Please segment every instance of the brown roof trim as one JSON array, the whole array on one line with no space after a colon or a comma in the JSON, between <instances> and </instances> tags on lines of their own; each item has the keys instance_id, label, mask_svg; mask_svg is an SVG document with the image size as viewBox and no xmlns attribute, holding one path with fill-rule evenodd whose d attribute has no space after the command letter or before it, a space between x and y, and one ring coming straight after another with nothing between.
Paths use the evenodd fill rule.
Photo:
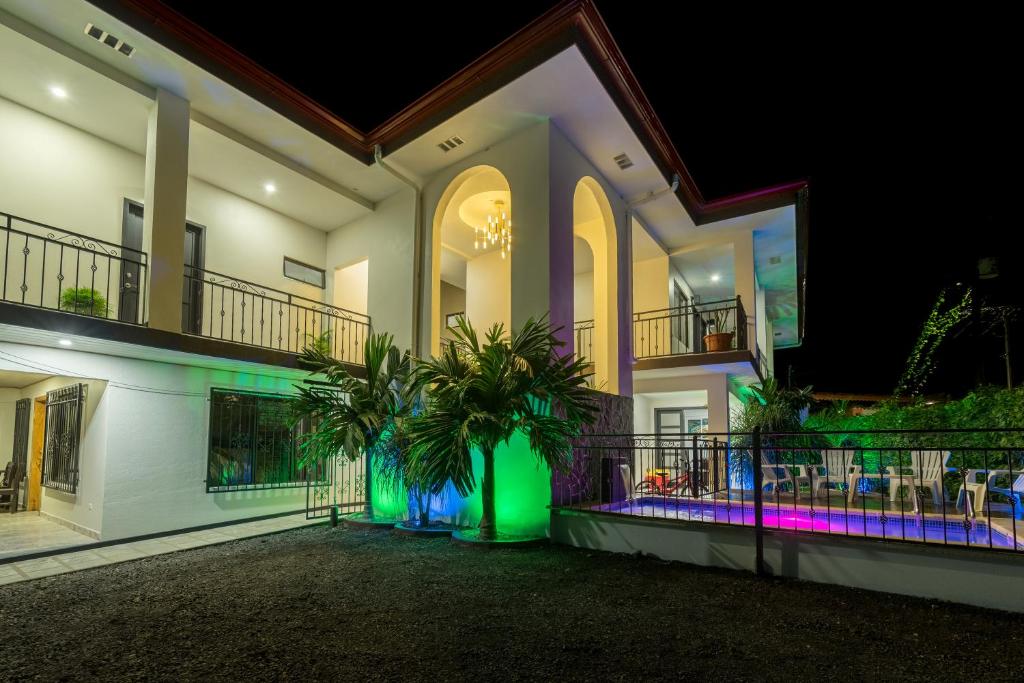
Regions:
<instances>
[{"instance_id":1,"label":"brown roof trim","mask_svg":"<svg viewBox=\"0 0 1024 683\"><path fill-rule=\"evenodd\" d=\"M156 0L87 0L318 135L368 164L372 163L374 146L380 144L386 152L394 152L457 112L493 92L574 43L578 46L669 182L675 173L681 178L677 196L698 225L796 203L799 192L808 182L796 181L713 200L705 200L610 33L592 0L565 0L368 133L364 133L182 15Z\"/></svg>"},{"instance_id":2,"label":"brown roof trim","mask_svg":"<svg viewBox=\"0 0 1024 683\"><path fill-rule=\"evenodd\" d=\"M363 133L197 24L157 0L86 0L94 5L175 52L327 141L368 164L372 163L372 147L368 151Z\"/></svg>"}]
</instances>

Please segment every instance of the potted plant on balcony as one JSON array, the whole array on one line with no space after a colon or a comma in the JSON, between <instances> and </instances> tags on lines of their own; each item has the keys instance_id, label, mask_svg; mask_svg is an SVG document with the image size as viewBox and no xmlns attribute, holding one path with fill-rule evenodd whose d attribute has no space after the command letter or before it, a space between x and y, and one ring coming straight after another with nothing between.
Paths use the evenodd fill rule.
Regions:
<instances>
[{"instance_id":1,"label":"potted plant on balcony","mask_svg":"<svg viewBox=\"0 0 1024 683\"><path fill-rule=\"evenodd\" d=\"M478 530L454 533L456 540L487 543L532 540L499 535L496 516L495 493L495 452L500 445L507 444L516 432L526 434L535 457L553 470L568 471L572 456L571 439L578 435L583 424L593 421L596 410L584 370L585 361L557 353L560 343L546 319L527 321L519 332L507 337L501 323L491 327L482 343L467 320L460 318L440 356L420 364L413 374L413 386L429 390L426 413L409 421L411 470L419 481L432 482L431 493L440 495L449 481L460 496L466 497L475 490L477 483L471 452L478 448L484 464L480 479L482 509Z\"/></svg>"},{"instance_id":2,"label":"potted plant on balcony","mask_svg":"<svg viewBox=\"0 0 1024 683\"><path fill-rule=\"evenodd\" d=\"M108 308L106 299L99 291L86 287L65 289L61 292L59 310L80 314L106 318L108 314Z\"/></svg>"},{"instance_id":3,"label":"potted plant on balcony","mask_svg":"<svg viewBox=\"0 0 1024 683\"><path fill-rule=\"evenodd\" d=\"M714 331L706 334L703 337L705 347L708 352L728 351L732 349L733 339L735 333L724 331L729 322L730 314L734 309L728 308L721 308L710 311L711 316L710 325Z\"/></svg>"}]
</instances>

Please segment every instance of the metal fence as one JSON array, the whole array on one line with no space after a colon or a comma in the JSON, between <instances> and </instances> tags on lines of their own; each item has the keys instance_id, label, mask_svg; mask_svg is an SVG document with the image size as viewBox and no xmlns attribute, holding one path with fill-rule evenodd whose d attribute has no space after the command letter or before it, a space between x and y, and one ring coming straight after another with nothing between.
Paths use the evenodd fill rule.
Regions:
<instances>
[{"instance_id":1,"label":"metal fence","mask_svg":"<svg viewBox=\"0 0 1024 683\"><path fill-rule=\"evenodd\" d=\"M1019 552L1024 551L1024 430L941 430L929 432L911 431L660 436L642 435L587 436L575 446L572 475L560 479L553 493L554 506L606 514L712 524L727 524L754 528L758 540L763 529Z\"/></svg>"},{"instance_id":2,"label":"metal fence","mask_svg":"<svg viewBox=\"0 0 1024 683\"><path fill-rule=\"evenodd\" d=\"M639 359L720 351L748 349L747 319L740 297L730 299L634 313L633 328L635 357Z\"/></svg>"},{"instance_id":3,"label":"metal fence","mask_svg":"<svg viewBox=\"0 0 1024 683\"><path fill-rule=\"evenodd\" d=\"M148 276L147 254L120 245L0 212L0 250L3 266L0 300L18 304L141 325L147 321L146 281Z\"/></svg>"},{"instance_id":4,"label":"metal fence","mask_svg":"<svg viewBox=\"0 0 1024 683\"><path fill-rule=\"evenodd\" d=\"M336 359L351 362L360 362L364 343L370 332L370 320L368 316L311 300L268 287L211 271L186 266L185 271L185 293L183 305L183 331L190 334L299 354L307 346L319 348Z\"/></svg>"},{"instance_id":5,"label":"metal fence","mask_svg":"<svg viewBox=\"0 0 1024 683\"><path fill-rule=\"evenodd\" d=\"M589 372L593 373L595 369L594 338L595 320L574 321L573 331L574 339L574 356L575 360L586 362L589 366ZM588 377L588 384L592 387L594 386L595 378L593 374Z\"/></svg>"},{"instance_id":6,"label":"metal fence","mask_svg":"<svg viewBox=\"0 0 1024 683\"><path fill-rule=\"evenodd\" d=\"M366 470L365 455L353 461L343 456L335 456L321 463L326 476L318 480L310 478L306 484L306 519L315 519L330 518L332 510L345 511L355 511L366 504L365 487L365 474Z\"/></svg>"}]
</instances>

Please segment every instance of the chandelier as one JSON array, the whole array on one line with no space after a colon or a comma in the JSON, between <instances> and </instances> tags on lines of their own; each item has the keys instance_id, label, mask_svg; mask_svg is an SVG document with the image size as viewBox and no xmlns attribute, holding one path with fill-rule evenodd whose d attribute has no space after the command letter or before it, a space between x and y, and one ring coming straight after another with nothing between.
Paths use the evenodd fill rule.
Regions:
<instances>
[{"instance_id":1,"label":"chandelier","mask_svg":"<svg viewBox=\"0 0 1024 683\"><path fill-rule=\"evenodd\" d=\"M489 213L486 218L486 227L475 227L474 249L486 248L490 244L491 246L500 245L502 259L506 258L506 254L511 252L512 230L512 224L511 219L505 209L505 201L498 199L493 202L494 208L493 213Z\"/></svg>"}]
</instances>

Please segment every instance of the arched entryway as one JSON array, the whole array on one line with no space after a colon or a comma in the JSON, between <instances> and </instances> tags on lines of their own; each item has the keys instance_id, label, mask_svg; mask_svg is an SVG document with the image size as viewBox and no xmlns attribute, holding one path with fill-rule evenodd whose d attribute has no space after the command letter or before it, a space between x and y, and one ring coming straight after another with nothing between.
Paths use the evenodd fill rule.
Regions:
<instances>
[{"instance_id":1,"label":"arched entryway","mask_svg":"<svg viewBox=\"0 0 1024 683\"><path fill-rule=\"evenodd\" d=\"M580 180L575 188L573 208L574 258L574 352L584 357L592 366L594 387L610 393L619 393L618 372L618 277L616 227L611 207L603 189L594 178L587 176Z\"/></svg>"},{"instance_id":2,"label":"arched entryway","mask_svg":"<svg viewBox=\"0 0 1024 683\"><path fill-rule=\"evenodd\" d=\"M432 234L432 295L431 352L437 356L449 322L459 314L464 314L481 336L495 323L502 323L508 333L511 328L512 204L509 183L500 171L490 166L476 166L461 173L452 180L442 195L434 214Z\"/></svg>"}]
</instances>

